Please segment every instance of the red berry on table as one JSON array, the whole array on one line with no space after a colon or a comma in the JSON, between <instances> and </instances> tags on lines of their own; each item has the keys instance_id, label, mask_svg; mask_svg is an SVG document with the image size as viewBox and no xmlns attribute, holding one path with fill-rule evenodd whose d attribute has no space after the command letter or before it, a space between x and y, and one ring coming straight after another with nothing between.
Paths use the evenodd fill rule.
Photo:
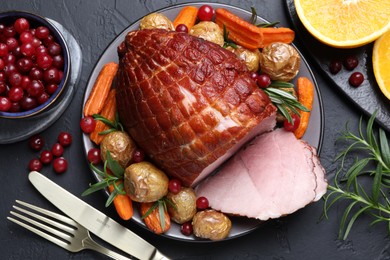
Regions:
<instances>
[{"instance_id":1,"label":"red berry on table","mask_svg":"<svg viewBox=\"0 0 390 260\"><path fill-rule=\"evenodd\" d=\"M352 70L357 67L357 66L359 62L357 57L355 56L348 56L344 61L344 65L347 70Z\"/></svg>"},{"instance_id":2,"label":"red berry on table","mask_svg":"<svg viewBox=\"0 0 390 260\"><path fill-rule=\"evenodd\" d=\"M52 155L51 151L47 150L43 150L40 155L40 160L43 164L47 164L51 163L51 162L53 159L53 153Z\"/></svg>"},{"instance_id":3,"label":"red berry on table","mask_svg":"<svg viewBox=\"0 0 390 260\"><path fill-rule=\"evenodd\" d=\"M212 20L215 13L214 9L209 5L202 5L199 9L197 15L200 21L210 21Z\"/></svg>"},{"instance_id":4,"label":"red berry on table","mask_svg":"<svg viewBox=\"0 0 390 260\"><path fill-rule=\"evenodd\" d=\"M21 34L23 32L29 30L30 26L29 21L27 19L23 18L18 18L14 23L14 27L17 33Z\"/></svg>"},{"instance_id":5,"label":"red berry on table","mask_svg":"<svg viewBox=\"0 0 390 260\"><path fill-rule=\"evenodd\" d=\"M349 82L351 86L352 85L353 87L357 87L361 85L363 83L364 79L364 75L362 73L358 72L354 72L354 74L353 72L349 78Z\"/></svg>"},{"instance_id":6,"label":"red berry on table","mask_svg":"<svg viewBox=\"0 0 390 260\"><path fill-rule=\"evenodd\" d=\"M89 162L95 165L101 163L101 154L100 149L96 148L91 148L88 152L87 157Z\"/></svg>"},{"instance_id":7,"label":"red berry on table","mask_svg":"<svg viewBox=\"0 0 390 260\"><path fill-rule=\"evenodd\" d=\"M180 192L182 186L180 180L176 179L171 179L169 182L168 188L171 193L176 194Z\"/></svg>"},{"instance_id":8,"label":"red berry on table","mask_svg":"<svg viewBox=\"0 0 390 260\"><path fill-rule=\"evenodd\" d=\"M335 75L336 74L342 69L342 62L339 60L332 60L329 65L329 69L331 73Z\"/></svg>"},{"instance_id":9,"label":"red berry on table","mask_svg":"<svg viewBox=\"0 0 390 260\"><path fill-rule=\"evenodd\" d=\"M96 120L91 116L85 116L87 117L83 117L80 122L80 126L83 132L87 134L93 132L96 126Z\"/></svg>"},{"instance_id":10,"label":"red berry on table","mask_svg":"<svg viewBox=\"0 0 390 260\"><path fill-rule=\"evenodd\" d=\"M295 131L298 127L300 123L300 117L296 114L292 114L291 116L292 118L292 122L288 122L288 121L286 118L284 121L283 126L286 131L291 131L291 132Z\"/></svg>"},{"instance_id":11,"label":"red berry on table","mask_svg":"<svg viewBox=\"0 0 390 260\"><path fill-rule=\"evenodd\" d=\"M70 133L66 132L61 132L58 137L58 141L61 145L65 147L70 145L72 142L72 137Z\"/></svg>"},{"instance_id":12,"label":"red berry on table","mask_svg":"<svg viewBox=\"0 0 390 260\"><path fill-rule=\"evenodd\" d=\"M57 157L59 158L54 159L53 164L53 168L56 173L62 173L66 171L68 166L68 163L66 159L62 157Z\"/></svg>"},{"instance_id":13,"label":"red berry on table","mask_svg":"<svg viewBox=\"0 0 390 260\"><path fill-rule=\"evenodd\" d=\"M31 160L30 161L28 167L30 171L39 171L41 170L43 166L41 161L38 159L33 159Z\"/></svg>"},{"instance_id":14,"label":"red berry on table","mask_svg":"<svg viewBox=\"0 0 390 260\"><path fill-rule=\"evenodd\" d=\"M43 138L42 137L38 135L35 135L31 137L30 136L29 143L30 148L36 151L38 151L42 149L44 145L44 143L45 143Z\"/></svg>"},{"instance_id":15,"label":"red berry on table","mask_svg":"<svg viewBox=\"0 0 390 260\"><path fill-rule=\"evenodd\" d=\"M197 209L202 210L207 209L209 206L209 202L207 198L202 196L203 197L199 197L196 201L196 205Z\"/></svg>"},{"instance_id":16,"label":"red berry on table","mask_svg":"<svg viewBox=\"0 0 390 260\"><path fill-rule=\"evenodd\" d=\"M58 143L56 143L52 146L51 150L52 154L57 157L59 157L63 155L64 149L62 145Z\"/></svg>"},{"instance_id":17,"label":"red berry on table","mask_svg":"<svg viewBox=\"0 0 390 260\"><path fill-rule=\"evenodd\" d=\"M191 222L186 222L182 224L180 229L182 234L186 235L187 236L191 235L193 232L193 228Z\"/></svg>"},{"instance_id":18,"label":"red berry on table","mask_svg":"<svg viewBox=\"0 0 390 260\"><path fill-rule=\"evenodd\" d=\"M180 25L177 25L175 30L177 31L175 32L183 32L188 33L188 27L184 24L179 24Z\"/></svg>"}]
</instances>

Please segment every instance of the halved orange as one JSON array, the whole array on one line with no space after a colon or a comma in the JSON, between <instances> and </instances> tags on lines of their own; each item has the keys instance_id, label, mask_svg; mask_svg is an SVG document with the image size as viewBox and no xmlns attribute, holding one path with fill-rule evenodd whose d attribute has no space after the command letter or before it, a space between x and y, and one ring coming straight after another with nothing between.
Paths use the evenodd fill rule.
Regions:
<instances>
[{"instance_id":1,"label":"halved orange","mask_svg":"<svg viewBox=\"0 0 390 260\"><path fill-rule=\"evenodd\" d=\"M322 42L333 47L344 48L351 48L361 46L373 41L379 37L390 28L390 0L294 0L295 6L298 16L305 27L312 35Z\"/></svg>"},{"instance_id":2,"label":"halved orange","mask_svg":"<svg viewBox=\"0 0 390 260\"><path fill-rule=\"evenodd\" d=\"M372 58L374 74L377 82L381 90L386 97L390 100L390 31L385 33L385 34L375 41L373 51L373 56Z\"/></svg>"}]
</instances>

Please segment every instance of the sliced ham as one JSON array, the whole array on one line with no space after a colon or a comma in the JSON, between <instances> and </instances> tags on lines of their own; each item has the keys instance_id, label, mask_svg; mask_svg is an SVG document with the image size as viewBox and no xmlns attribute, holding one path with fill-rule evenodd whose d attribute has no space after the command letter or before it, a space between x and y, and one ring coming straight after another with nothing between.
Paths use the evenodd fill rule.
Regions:
<instances>
[{"instance_id":1,"label":"sliced ham","mask_svg":"<svg viewBox=\"0 0 390 260\"><path fill-rule=\"evenodd\" d=\"M211 207L225 213L245 216L262 220L266 220L290 214L312 202L318 200L326 193L327 183L324 170L316 154L316 150L304 141L297 140L293 134L282 129L278 129L272 132L263 134L251 141L224 165L220 169L218 173L209 177L196 187L197 196L204 196L208 198Z\"/></svg>"}]
</instances>

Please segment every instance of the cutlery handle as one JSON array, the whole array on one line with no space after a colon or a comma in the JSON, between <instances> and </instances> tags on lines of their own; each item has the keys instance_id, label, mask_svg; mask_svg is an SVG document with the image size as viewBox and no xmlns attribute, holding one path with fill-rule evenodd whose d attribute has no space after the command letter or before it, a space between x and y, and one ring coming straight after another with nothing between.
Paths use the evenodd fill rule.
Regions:
<instances>
[{"instance_id":1,"label":"cutlery handle","mask_svg":"<svg viewBox=\"0 0 390 260\"><path fill-rule=\"evenodd\" d=\"M111 250L106 248L95 242L92 238L88 237L89 238L84 239L83 243L85 247L85 248L96 251L107 256L117 260L130 260L130 258L124 256Z\"/></svg>"}]
</instances>

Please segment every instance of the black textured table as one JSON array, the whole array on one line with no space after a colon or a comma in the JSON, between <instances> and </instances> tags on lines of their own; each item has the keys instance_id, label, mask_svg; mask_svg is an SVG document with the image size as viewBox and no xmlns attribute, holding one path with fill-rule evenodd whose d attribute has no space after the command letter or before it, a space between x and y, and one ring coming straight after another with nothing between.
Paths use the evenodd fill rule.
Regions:
<instances>
[{"instance_id":1,"label":"black textured table","mask_svg":"<svg viewBox=\"0 0 390 260\"><path fill-rule=\"evenodd\" d=\"M192 243L173 240L157 236L133 223L127 224L131 229L157 247L168 256L175 259L335 259L390 259L389 241L385 226L381 224L369 228L370 218L359 218L347 241L340 241L336 238L343 207L334 207L329 214L329 220L319 221L322 211L323 202L310 205L296 213L277 220L268 222L250 234L231 240L213 243ZM35 1L15 0L11 1L0 1L0 10L25 10L34 12L50 18L64 25L78 41L82 50L83 58L81 79L77 86L72 103L61 117L41 134L49 145L53 144L61 131L70 131L73 135L73 144L64 151L70 165L66 173L58 175L49 167L45 167L42 171L53 180L74 194L81 194L93 179L84 156L79 125L83 95L88 77L100 55L113 38L131 23L148 13L170 5L181 3L188 1L119 0L53 1L33 0ZM0 176L2 184L0 203L0 259L107 259L100 254L90 251L73 254L6 220L16 198L53 210L57 210L37 192L27 179L27 163L38 154L29 149L27 141L21 141L16 143L0 145ZM355 129L362 113L351 103L327 80L317 71L309 56L305 56L312 67L321 91L325 114L324 138L321 154L321 160L328 172L328 178L332 179L337 165L333 164L333 160L340 147L334 144L346 122L350 119L350 128ZM251 5L257 9L259 15L271 21L279 20L283 26L290 26L283 0L241 1L226 1L221 2L235 5L250 11ZM103 207L106 197L102 192L91 196L83 197L82 199L119 221L113 209ZM296 44L300 46L298 33Z\"/></svg>"}]
</instances>

